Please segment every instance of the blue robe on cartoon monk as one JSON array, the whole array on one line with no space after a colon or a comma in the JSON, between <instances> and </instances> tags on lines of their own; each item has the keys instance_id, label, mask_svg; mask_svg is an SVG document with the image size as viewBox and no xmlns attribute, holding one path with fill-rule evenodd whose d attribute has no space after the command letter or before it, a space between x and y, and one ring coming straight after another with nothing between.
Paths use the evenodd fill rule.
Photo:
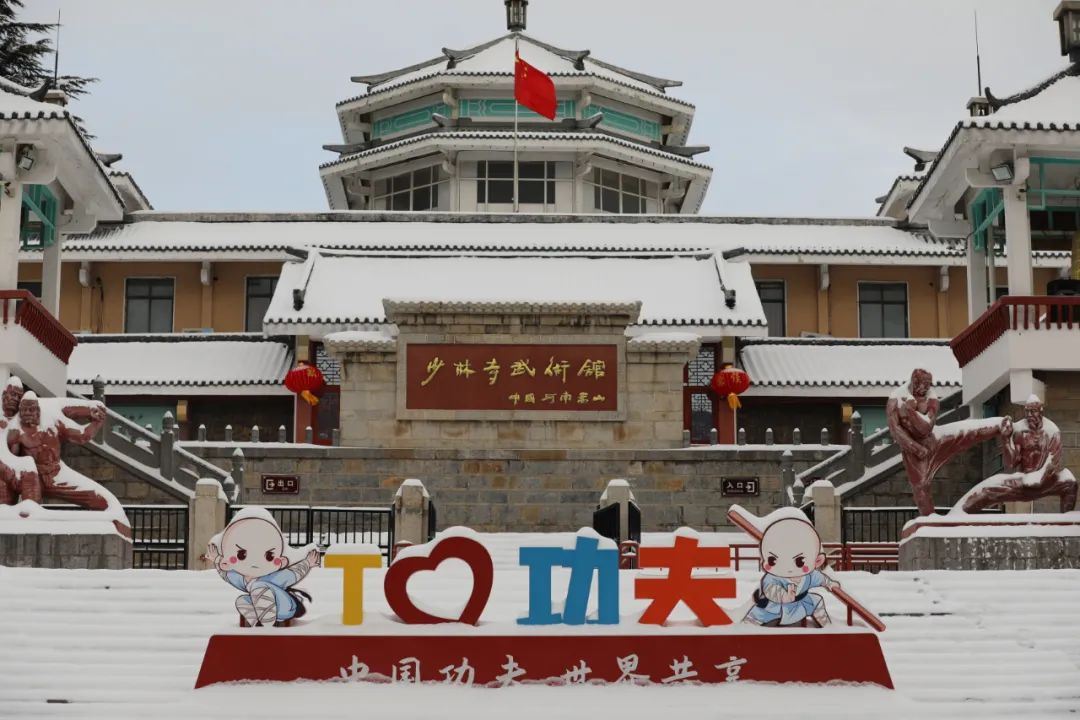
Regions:
<instances>
[{"instance_id":1,"label":"blue robe on cartoon monk","mask_svg":"<svg viewBox=\"0 0 1080 720\"><path fill-rule=\"evenodd\" d=\"M291 593L289 589L304 577L309 569L305 561L297 564L254 579L247 583L243 575L233 570L219 573L229 584L246 594L244 598L250 603L252 592L261 587L267 588L274 594L276 607L276 621L281 622L292 619L303 613L303 606L293 594L299 592L294 589Z\"/></svg>"},{"instance_id":2,"label":"blue robe on cartoon monk","mask_svg":"<svg viewBox=\"0 0 1080 720\"><path fill-rule=\"evenodd\" d=\"M779 625L792 625L812 616L817 608L823 601L819 595L808 592L811 588L827 586L827 577L817 569L799 579L796 594L796 600L792 602L780 602L792 581L766 573L762 579L760 591L754 594L756 603L749 613L750 617L760 624L766 624L779 619Z\"/></svg>"}]
</instances>

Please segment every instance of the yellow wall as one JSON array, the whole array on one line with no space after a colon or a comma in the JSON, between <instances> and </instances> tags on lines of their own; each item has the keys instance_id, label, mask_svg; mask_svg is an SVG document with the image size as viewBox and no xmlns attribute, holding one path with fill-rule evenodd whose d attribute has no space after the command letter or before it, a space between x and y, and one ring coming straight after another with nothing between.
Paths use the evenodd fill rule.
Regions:
<instances>
[{"instance_id":1,"label":"yellow wall","mask_svg":"<svg viewBox=\"0 0 1080 720\"><path fill-rule=\"evenodd\" d=\"M751 267L755 280L783 280L786 286L786 335L796 337L805 332L831 334L837 337L858 337L858 292L858 281L903 282L908 285L909 331L912 338L952 337L968 325L965 268L949 268L950 287L947 293L938 293L939 272L936 266L830 266L830 289L825 292L818 292L818 266L801 264L783 265L755 264ZM100 262L91 264L91 278L102 282L83 289L78 282L79 263L63 263L60 320L73 332L122 333L125 279L133 277L171 277L175 279L174 332L189 328L211 327L217 332L244 332L246 283L248 277L275 277L280 273L281 262L237 262L212 264L213 289L204 289L200 282L200 263L140 263ZM41 277L41 263L20 263L19 281L38 281ZM1035 293L1044 293L1046 284L1056 276L1056 270L1035 269ZM997 285L1007 285L1007 274L1004 268L997 269Z\"/></svg>"},{"instance_id":2,"label":"yellow wall","mask_svg":"<svg viewBox=\"0 0 1080 720\"><path fill-rule=\"evenodd\" d=\"M755 280L782 280L785 284L786 310L786 332L788 336L798 336L803 332L824 332L818 328L817 298L818 276L817 266L802 265L798 266L760 265L752 265L752 273Z\"/></svg>"},{"instance_id":3,"label":"yellow wall","mask_svg":"<svg viewBox=\"0 0 1080 720\"><path fill-rule=\"evenodd\" d=\"M280 273L282 262L264 262L262 263L220 263L213 266L213 272L215 279L213 295L212 325L217 332L243 332L245 325L246 297L246 277L277 277Z\"/></svg>"},{"instance_id":4,"label":"yellow wall","mask_svg":"<svg viewBox=\"0 0 1080 720\"><path fill-rule=\"evenodd\" d=\"M98 262L91 265L91 288L82 288L78 282L79 263L64 263L62 272L60 318L63 324L74 332L123 333L125 282L127 278L169 277L174 279L174 333L190 328L212 327L216 332L244 332L246 280L248 276L278 276L281 262L235 263L222 263L211 266L214 279L212 289L204 289L200 281L201 263L140 263ZM39 281L41 276L41 265L37 263L21 263L19 270L19 281Z\"/></svg>"}]
</instances>

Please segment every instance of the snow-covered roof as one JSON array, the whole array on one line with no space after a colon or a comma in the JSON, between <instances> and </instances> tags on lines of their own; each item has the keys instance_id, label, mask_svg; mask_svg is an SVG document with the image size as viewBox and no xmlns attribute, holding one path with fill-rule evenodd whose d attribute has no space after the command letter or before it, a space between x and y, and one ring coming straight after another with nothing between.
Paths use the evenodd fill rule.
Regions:
<instances>
[{"instance_id":1,"label":"snow-covered roof","mask_svg":"<svg viewBox=\"0 0 1080 720\"><path fill-rule=\"evenodd\" d=\"M887 339L768 338L747 340L742 343L740 352L741 364L752 380L749 396L864 396L885 397L893 389L908 381L914 368L924 368L932 373L935 386L959 387L962 383L961 370L946 340Z\"/></svg>"},{"instance_id":2,"label":"snow-covered roof","mask_svg":"<svg viewBox=\"0 0 1080 720\"><path fill-rule=\"evenodd\" d=\"M511 131L481 130L434 130L346 155L320 165L320 170L325 170L370 157L382 155L402 147L425 143L445 143L482 142L486 147L497 141L517 142L522 150L529 150L534 143L586 143L626 148L678 164L711 171L710 167L684 156L654 148L645 144L628 141L607 133L576 130L523 131L516 134Z\"/></svg>"},{"instance_id":3,"label":"snow-covered roof","mask_svg":"<svg viewBox=\"0 0 1080 720\"><path fill-rule=\"evenodd\" d=\"M66 107L37 100L29 95L34 92L28 88L22 88L14 83L4 80L0 85L0 121L10 122L31 120L50 121L61 121L67 126L73 138L86 154L85 163L72 157L72 161L76 168L89 167L99 174L116 204L118 218L124 206L123 201L118 191L108 178L106 169L100 161L84 135L78 128ZM4 129L4 133L12 135L18 140L33 134L23 125ZM71 152L78 154L79 150L73 148ZM71 178L66 181L71 185Z\"/></svg>"},{"instance_id":4,"label":"snow-covered roof","mask_svg":"<svg viewBox=\"0 0 1080 720\"><path fill-rule=\"evenodd\" d=\"M496 303L507 302L550 305L642 303L638 326L696 325L704 335L762 335L766 324L748 263L726 262L711 254L570 257L545 255L501 255L336 256L313 253L308 260L285 265L263 323L270 333L321 335L346 329L369 329L387 322L383 301ZM734 307L726 307L725 290L735 291ZM303 290L303 306L296 309L295 290Z\"/></svg>"},{"instance_id":5,"label":"snow-covered roof","mask_svg":"<svg viewBox=\"0 0 1080 720\"><path fill-rule=\"evenodd\" d=\"M999 100L995 98L991 99L991 105L997 109L992 114L981 117L969 118L963 121L963 125L968 128L1062 130L1080 131L1080 62L1053 76L1042 84L1013 96Z\"/></svg>"},{"instance_id":6,"label":"snow-covered roof","mask_svg":"<svg viewBox=\"0 0 1080 720\"><path fill-rule=\"evenodd\" d=\"M965 261L962 245L933 239L927 232L902 229L885 219L843 219L753 218L659 215L555 215L435 213L381 213L346 211L315 214L217 214L138 212L123 224L100 227L93 235L69 239L64 246L64 260L212 259L217 260L289 259L288 248L407 253L522 252L573 254L703 250L720 253L744 249L754 262L786 264L796 262L959 265ZM1053 263L1068 264L1063 255Z\"/></svg>"},{"instance_id":7,"label":"snow-covered roof","mask_svg":"<svg viewBox=\"0 0 1080 720\"><path fill-rule=\"evenodd\" d=\"M459 51L449 50L436 57L409 67L356 80L370 81L367 93L339 102L339 106L366 97L436 76L487 76L500 75L512 77L514 69L514 34L508 34L469 49ZM563 50L520 33L520 54L524 60L552 77L596 77L649 94L666 96L665 89L680 83L624 69L590 57L588 51ZM689 103L676 101L691 107Z\"/></svg>"},{"instance_id":8,"label":"snow-covered roof","mask_svg":"<svg viewBox=\"0 0 1080 720\"><path fill-rule=\"evenodd\" d=\"M106 395L158 395L245 394L256 391L260 394L287 394L281 383L293 363L293 350L287 342L264 338L260 335L194 334L169 334L161 335L81 335L68 365L68 388L77 392L88 393L94 378L99 375L106 381Z\"/></svg>"},{"instance_id":9,"label":"snow-covered roof","mask_svg":"<svg viewBox=\"0 0 1080 720\"><path fill-rule=\"evenodd\" d=\"M973 131L1017 132L1021 131L1049 133L1080 132L1080 63L1074 63L1036 86L1006 98L996 98L987 90L988 99L994 111L989 115L977 117L965 117L959 121L908 201L908 207L912 209L933 181L943 163L947 166L952 159L950 151L961 136Z\"/></svg>"}]
</instances>

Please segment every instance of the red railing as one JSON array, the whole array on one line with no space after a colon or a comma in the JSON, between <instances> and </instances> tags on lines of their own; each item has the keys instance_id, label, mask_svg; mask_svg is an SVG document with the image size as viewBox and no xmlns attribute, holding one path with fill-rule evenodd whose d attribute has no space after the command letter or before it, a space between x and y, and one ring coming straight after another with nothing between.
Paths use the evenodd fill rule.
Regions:
<instances>
[{"instance_id":1,"label":"red railing","mask_svg":"<svg viewBox=\"0 0 1080 720\"><path fill-rule=\"evenodd\" d=\"M1007 296L1000 299L969 326L952 340L950 345L960 366L964 367L1009 330L1080 329L1080 296Z\"/></svg>"},{"instance_id":2,"label":"red railing","mask_svg":"<svg viewBox=\"0 0 1080 720\"><path fill-rule=\"evenodd\" d=\"M74 348L78 341L54 316L45 309L28 290L0 290L0 324L6 325L12 323L21 326L66 365Z\"/></svg>"}]
</instances>

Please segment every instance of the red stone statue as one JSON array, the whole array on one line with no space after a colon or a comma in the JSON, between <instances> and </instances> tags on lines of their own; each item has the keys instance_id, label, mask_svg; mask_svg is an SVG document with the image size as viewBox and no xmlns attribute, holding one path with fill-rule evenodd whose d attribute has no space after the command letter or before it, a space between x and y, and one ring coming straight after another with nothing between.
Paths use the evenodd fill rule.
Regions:
<instances>
[{"instance_id":1,"label":"red stone statue","mask_svg":"<svg viewBox=\"0 0 1080 720\"><path fill-rule=\"evenodd\" d=\"M1005 418L1000 440L1006 472L995 475L979 484L963 497L956 506L964 512L971 513L1006 502L1028 501L1055 496L1059 498L1061 513L1072 511L1076 506L1078 491L1077 481L1072 472L1063 467L1062 439L1059 428L1043 415L1044 404L1033 394L1024 406L1025 418L1014 424L1009 418Z\"/></svg>"},{"instance_id":2,"label":"red stone statue","mask_svg":"<svg viewBox=\"0 0 1080 720\"><path fill-rule=\"evenodd\" d=\"M937 471L952 457L1001 432L1003 424L997 419L954 423L941 427L935 427L939 409L939 400L931 388L933 375L925 369L915 369L909 382L892 392L886 406L886 415L892 438L900 447L904 464L915 501L921 515L930 515L936 511L931 489Z\"/></svg>"},{"instance_id":3,"label":"red stone statue","mask_svg":"<svg viewBox=\"0 0 1080 720\"><path fill-rule=\"evenodd\" d=\"M99 402L54 399L39 399L34 392L25 392L17 378L13 378L0 395L3 417L0 421L0 493L0 504L13 505L20 501L31 500L40 504L46 497L68 502L91 510L110 511L126 524L126 520L119 502L112 493L96 482L72 470L61 461L61 446L63 442L88 443L105 421L105 410Z\"/></svg>"}]
</instances>

